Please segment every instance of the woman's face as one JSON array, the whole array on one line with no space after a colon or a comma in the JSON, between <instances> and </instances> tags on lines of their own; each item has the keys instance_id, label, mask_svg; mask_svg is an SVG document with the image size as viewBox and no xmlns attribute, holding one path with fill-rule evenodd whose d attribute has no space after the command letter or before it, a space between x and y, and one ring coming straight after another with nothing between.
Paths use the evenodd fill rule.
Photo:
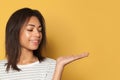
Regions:
<instances>
[{"instance_id":1,"label":"woman's face","mask_svg":"<svg viewBox=\"0 0 120 80\"><path fill-rule=\"evenodd\" d=\"M23 49L32 50L36 50L38 47L41 41L42 37L42 31L41 33L42 29L41 24L38 19L37 17L33 16L32 16L28 22L24 24L25 25L21 28L20 33L20 44L22 49L25 48Z\"/></svg>"}]
</instances>

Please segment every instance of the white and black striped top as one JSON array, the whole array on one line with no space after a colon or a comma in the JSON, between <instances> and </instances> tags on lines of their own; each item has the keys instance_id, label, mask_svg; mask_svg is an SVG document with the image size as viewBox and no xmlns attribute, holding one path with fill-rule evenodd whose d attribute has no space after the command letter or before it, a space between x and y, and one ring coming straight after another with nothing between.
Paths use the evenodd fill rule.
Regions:
<instances>
[{"instance_id":1,"label":"white and black striped top","mask_svg":"<svg viewBox=\"0 0 120 80\"><path fill-rule=\"evenodd\" d=\"M8 74L6 71L6 66L4 66L6 62L6 60L4 60L0 61L0 80L52 80L53 75L55 70L56 62L54 59L46 58L44 61L40 62L38 61L30 64L24 65L16 65L23 71L18 71L20 72L11 70L10 70Z\"/></svg>"}]
</instances>

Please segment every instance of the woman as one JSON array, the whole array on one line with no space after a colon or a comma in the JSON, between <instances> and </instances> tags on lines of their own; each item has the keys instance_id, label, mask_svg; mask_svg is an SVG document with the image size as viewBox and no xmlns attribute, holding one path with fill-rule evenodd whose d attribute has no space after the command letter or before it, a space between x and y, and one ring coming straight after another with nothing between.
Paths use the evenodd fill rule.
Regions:
<instances>
[{"instance_id":1,"label":"woman","mask_svg":"<svg viewBox=\"0 0 120 80\"><path fill-rule=\"evenodd\" d=\"M78 59L84 58L84 57L88 56L88 53L84 53L79 55L71 56L60 57L56 60L50 58L44 57L42 55L41 51L44 46L45 46L46 42L45 23L45 21L42 15L38 10L34 10L29 8L22 8L13 13L9 19L6 26L6 39L5 43L6 49L6 56L7 60L0 61L0 80L6 80L4 79L15 80L17 79L22 80L27 80L25 79L34 80L60 80L62 75L62 71L63 71L65 65L69 63Z\"/></svg>"}]
</instances>

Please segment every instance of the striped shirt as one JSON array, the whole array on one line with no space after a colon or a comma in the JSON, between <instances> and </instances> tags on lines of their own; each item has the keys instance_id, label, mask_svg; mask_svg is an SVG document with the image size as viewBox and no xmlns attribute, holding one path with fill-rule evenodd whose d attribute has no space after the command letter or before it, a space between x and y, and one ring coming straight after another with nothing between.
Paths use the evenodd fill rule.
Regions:
<instances>
[{"instance_id":1,"label":"striped shirt","mask_svg":"<svg viewBox=\"0 0 120 80\"><path fill-rule=\"evenodd\" d=\"M40 62L38 61L30 64L24 65L16 65L22 70L20 71L19 72L14 70L10 70L8 74L6 71L6 66L4 66L7 61L5 60L1 60L0 63L0 80L52 80L53 75L55 70L56 62L56 61L50 58L46 58L44 61Z\"/></svg>"}]
</instances>

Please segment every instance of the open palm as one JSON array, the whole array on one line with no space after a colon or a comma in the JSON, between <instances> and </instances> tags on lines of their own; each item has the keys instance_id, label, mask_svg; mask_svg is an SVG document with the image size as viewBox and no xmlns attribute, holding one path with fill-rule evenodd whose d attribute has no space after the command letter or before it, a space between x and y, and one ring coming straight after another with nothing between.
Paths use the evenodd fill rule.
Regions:
<instances>
[{"instance_id":1,"label":"open palm","mask_svg":"<svg viewBox=\"0 0 120 80\"><path fill-rule=\"evenodd\" d=\"M90 54L86 52L78 55L76 55L64 56L57 58L57 63L54 75L52 80L61 80L62 73L65 65L70 63L76 60L78 60L88 56Z\"/></svg>"},{"instance_id":2,"label":"open palm","mask_svg":"<svg viewBox=\"0 0 120 80\"><path fill-rule=\"evenodd\" d=\"M57 60L57 64L62 65L60 66L65 66L67 64L79 59L81 59L88 56L89 54L90 53L87 52L77 55L64 56L58 58Z\"/></svg>"}]
</instances>

